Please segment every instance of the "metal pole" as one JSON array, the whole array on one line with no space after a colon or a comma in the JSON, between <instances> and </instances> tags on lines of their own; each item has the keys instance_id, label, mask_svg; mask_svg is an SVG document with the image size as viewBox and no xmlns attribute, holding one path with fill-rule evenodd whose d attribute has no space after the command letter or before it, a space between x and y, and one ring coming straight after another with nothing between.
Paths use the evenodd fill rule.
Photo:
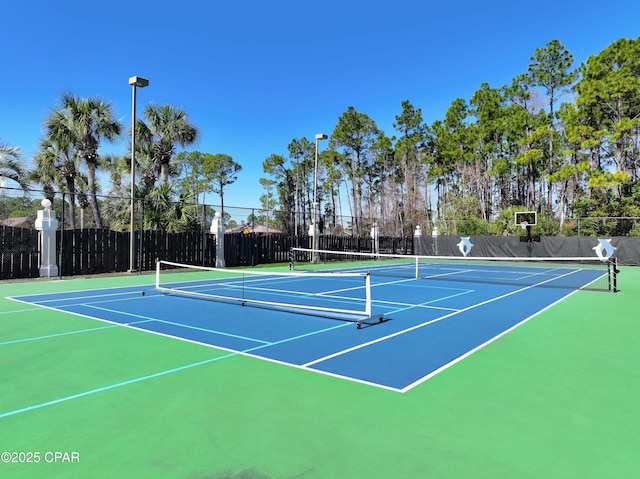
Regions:
<instances>
[{"instance_id":1,"label":"metal pole","mask_svg":"<svg viewBox=\"0 0 640 479\"><path fill-rule=\"evenodd\" d=\"M202 241L201 248L202 262L202 266L205 266L205 256L206 234L206 202L205 204L206 198L206 192L203 192L202 213Z\"/></svg>"},{"instance_id":2,"label":"metal pole","mask_svg":"<svg viewBox=\"0 0 640 479\"><path fill-rule=\"evenodd\" d=\"M270 198L270 186L267 190L267 194L266 211L266 232L268 236L269 234L269 226L270 214L269 210Z\"/></svg>"},{"instance_id":3,"label":"metal pole","mask_svg":"<svg viewBox=\"0 0 640 479\"><path fill-rule=\"evenodd\" d=\"M135 233L135 147L136 133L135 129L136 119L136 91L138 87L143 88L148 86L149 82L147 79L137 76L129 78L129 84L132 85L132 116L131 139L131 166L130 207L131 211L130 218L130 259L129 272L136 272L135 247L134 235ZM142 224L141 231L142 233Z\"/></svg>"},{"instance_id":4,"label":"metal pole","mask_svg":"<svg viewBox=\"0 0 640 479\"><path fill-rule=\"evenodd\" d=\"M132 85L132 120L131 143L131 153L130 194L130 261L129 272L133 273L136 270L135 265L135 243L134 239L135 227L135 200L134 196L135 192L135 144L136 136L135 132L136 114L136 86L134 82Z\"/></svg>"},{"instance_id":5,"label":"metal pole","mask_svg":"<svg viewBox=\"0 0 640 479\"><path fill-rule=\"evenodd\" d=\"M313 208L313 229L312 250L319 250L319 233L320 233L318 225L318 214L317 187L318 165L318 146L319 140L327 139L327 134L315 134L315 151L314 174ZM312 260L314 262L319 262L320 259L318 253L314 253Z\"/></svg>"},{"instance_id":6,"label":"metal pole","mask_svg":"<svg viewBox=\"0 0 640 479\"><path fill-rule=\"evenodd\" d=\"M139 204L141 205L140 222L139 246L138 252L139 256L138 267L138 273L141 273L142 269L143 257L144 248L143 250L143 238L144 218L145 198L142 198Z\"/></svg>"},{"instance_id":7,"label":"metal pole","mask_svg":"<svg viewBox=\"0 0 640 479\"><path fill-rule=\"evenodd\" d=\"M60 237L60 241L59 260L58 265L59 263L59 277L62 278L63 274L63 261L64 257L63 253L64 249L64 243L65 221L65 192L62 192L62 211L61 216Z\"/></svg>"},{"instance_id":8,"label":"metal pole","mask_svg":"<svg viewBox=\"0 0 640 479\"><path fill-rule=\"evenodd\" d=\"M317 179L318 157L318 145L319 139L316 135L315 144L315 151L314 174L314 181L313 202L313 206L314 210L313 214L314 236L314 243L315 241L315 233L317 222ZM317 244L314 244L314 249L317 249Z\"/></svg>"}]
</instances>

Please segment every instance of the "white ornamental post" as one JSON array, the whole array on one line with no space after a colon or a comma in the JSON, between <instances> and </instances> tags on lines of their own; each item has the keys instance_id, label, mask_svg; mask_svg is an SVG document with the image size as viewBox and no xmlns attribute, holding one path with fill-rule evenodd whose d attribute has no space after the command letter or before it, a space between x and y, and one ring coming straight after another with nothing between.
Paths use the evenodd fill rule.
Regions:
<instances>
[{"instance_id":1,"label":"white ornamental post","mask_svg":"<svg viewBox=\"0 0 640 479\"><path fill-rule=\"evenodd\" d=\"M379 254L379 228L377 224L378 223L373 223L372 229L371 230L371 234L373 241L373 253L375 254Z\"/></svg>"},{"instance_id":2,"label":"white ornamental post","mask_svg":"<svg viewBox=\"0 0 640 479\"><path fill-rule=\"evenodd\" d=\"M434 255L437 256L438 254L438 234L439 236L438 226L434 226L432 232L432 236L434 247Z\"/></svg>"},{"instance_id":3,"label":"white ornamental post","mask_svg":"<svg viewBox=\"0 0 640 479\"><path fill-rule=\"evenodd\" d=\"M56 233L58 226L58 222L56 218L55 213L51 208L52 205L50 200L44 199L41 204L45 210L38 210L35 225L36 229L40 232L40 264L39 273L41 277L47 277L58 276L58 267L56 263Z\"/></svg>"},{"instance_id":4,"label":"white ornamental post","mask_svg":"<svg viewBox=\"0 0 640 479\"><path fill-rule=\"evenodd\" d=\"M210 233L213 234L216 240L216 260L215 267L225 267L224 248L224 237L225 233L224 226L221 216L221 212L216 212L210 228Z\"/></svg>"}]
</instances>

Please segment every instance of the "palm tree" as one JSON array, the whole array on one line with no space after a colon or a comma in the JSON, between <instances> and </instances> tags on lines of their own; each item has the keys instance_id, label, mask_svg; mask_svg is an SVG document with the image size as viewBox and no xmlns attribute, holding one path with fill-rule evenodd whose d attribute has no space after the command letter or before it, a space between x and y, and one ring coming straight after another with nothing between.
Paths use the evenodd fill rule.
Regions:
<instances>
[{"instance_id":1,"label":"palm tree","mask_svg":"<svg viewBox=\"0 0 640 479\"><path fill-rule=\"evenodd\" d=\"M105 155L101 157L100 163L103 169L108 173L111 186L107 197L101 206L101 210L103 217L107 218L111 229L118 230L124 230L128 228L130 223L130 188L127 182L123 183L123 179L128 179L131 165L131 156L126 155Z\"/></svg>"},{"instance_id":2,"label":"palm tree","mask_svg":"<svg viewBox=\"0 0 640 479\"><path fill-rule=\"evenodd\" d=\"M61 97L61 104L59 109L52 112L51 116L45 122L48 136L63 143L68 142L75 148L86 165L87 173L87 183L89 198L93 211L96 228L103 228L103 223L96 195L96 171L99 157L98 150L102 139L112 142L117 141L122 128L121 124L115 119L112 106L101 99L96 97L86 99L75 96L71 93L64 93Z\"/></svg>"},{"instance_id":3,"label":"palm tree","mask_svg":"<svg viewBox=\"0 0 640 479\"><path fill-rule=\"evenodd\" d=\"M136 132L141 150L152 148L152 160L155 167L159 172L159 176L163 185L168 183L170 168L170 162L175 153L176 144L184 147L193 144L198 136L198 129L188 121L186 113L183 109L164 104L158 107L151 105L146 106L144 116L146 120L139 120L136 125Z\"/></svg>"},{"instance_id":4,"label":"palm tree","mask_svg":"<svg viewBox=\"0 0 640 479\"><path fill-rule=\"evenodd\" d=\"M181 194L177 201L173 199L176 193L170 184L162 184L151 189L148 193L148 198L150 201L146 203L145 212L145 226L150 229L174 232L179 231L196 231L198 227L197 216L197 212L192 202L193 198L186 194Z\"/></svg>"},{"instance_id":5,"label":"palm tree","mask_svg":"<svg viewBox=\"0 0 640 479\"><path fill-rule=\"evenodd\" d=\"M0 178L13 180L24 190L28 189L29 182L28 178L27 171L21 159L20 149L9 145L3 142L0 142Z\"/></svg>"},{"instance_id":6,"label":"palm tree","mask_svg":"<svg viewBox=\"0 0 640 479\"><path fill-rule=\"evenodd\" d=\"M78 193L78 200L80 208L80 219L81 229L84 229L85 219L85 212L86 208L90 205L90 203L87 197L87 195L84 191L80 190Z\"/></svg>"},{"instance_id":7,"label":"palm tree","mask_svg":"<svg viewBox=\"0 0 640 479\"><path fill-rule=\"evenodd\" d=\"M58 190L62 189L69 193L69 203L70 207L69 224L71 229L76 229L76 213L75 209L76 197L76 178L78 174L78 166L79 162L70 143L64 143L52 138L45 138L40 141L38 154L37 152L33 159L35 169L31 175L31 179L44 185L52 188L56 185Z\"/></svg>"}]
</instances>

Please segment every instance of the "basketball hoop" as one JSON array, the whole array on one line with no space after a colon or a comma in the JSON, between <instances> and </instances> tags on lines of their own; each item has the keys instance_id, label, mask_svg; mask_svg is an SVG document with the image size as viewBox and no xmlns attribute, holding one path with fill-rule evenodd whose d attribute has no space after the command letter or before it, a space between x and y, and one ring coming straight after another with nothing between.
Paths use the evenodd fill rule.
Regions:
<instances>
[{"instance_id":1,"label":"basketball hoop","mask_svg":"<svg viewBox=\"0 0 640 479\"><path fill-rule=\"evenodd\" d=\"M519 224L523 230L523 231L527 231L528 221L525 220L520 223Z\"/></svg>"}]
</instances>

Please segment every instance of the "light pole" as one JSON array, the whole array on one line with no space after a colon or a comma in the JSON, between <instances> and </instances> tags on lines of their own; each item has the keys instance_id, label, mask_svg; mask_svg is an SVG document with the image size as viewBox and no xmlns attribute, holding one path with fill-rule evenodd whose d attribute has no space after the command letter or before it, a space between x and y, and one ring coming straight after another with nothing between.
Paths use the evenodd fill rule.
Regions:
<instances>
[{"instance_id":1,"label":"light pole","mask_svg":"<svg viewBox=\"0 0 640 479\"><path fill-rule=\"evenodd\" d=\"M135 203L135 140L136 136L135 132L136 114L136 91L137 87L142 88L148 86L149 82L147 79L137 76L129 77L129 84L132 85L132 116L131 139L131 173L130 200L131 204L130 221L130 263L129 272L132 273L136 270L134 233L135 215L134 209Z\"/></svg>"},{"instance_id":2,"label":"light pole","mask_svg":"<svg viewBox=\"0 0 640 479\"><path fill-rule=\"evenodd\" d=\"M318 160L318 144L320 140L325 140L329 137L325 134L321 133L315 135L315 152L314 175L313 209L314 207L312 226L313 224L313 237L312 250L319 250L319 239L318 216L318 209L317 194ZM319 253L313 253L313 262L319 262Z\"/></svg>"}]
</instances>

